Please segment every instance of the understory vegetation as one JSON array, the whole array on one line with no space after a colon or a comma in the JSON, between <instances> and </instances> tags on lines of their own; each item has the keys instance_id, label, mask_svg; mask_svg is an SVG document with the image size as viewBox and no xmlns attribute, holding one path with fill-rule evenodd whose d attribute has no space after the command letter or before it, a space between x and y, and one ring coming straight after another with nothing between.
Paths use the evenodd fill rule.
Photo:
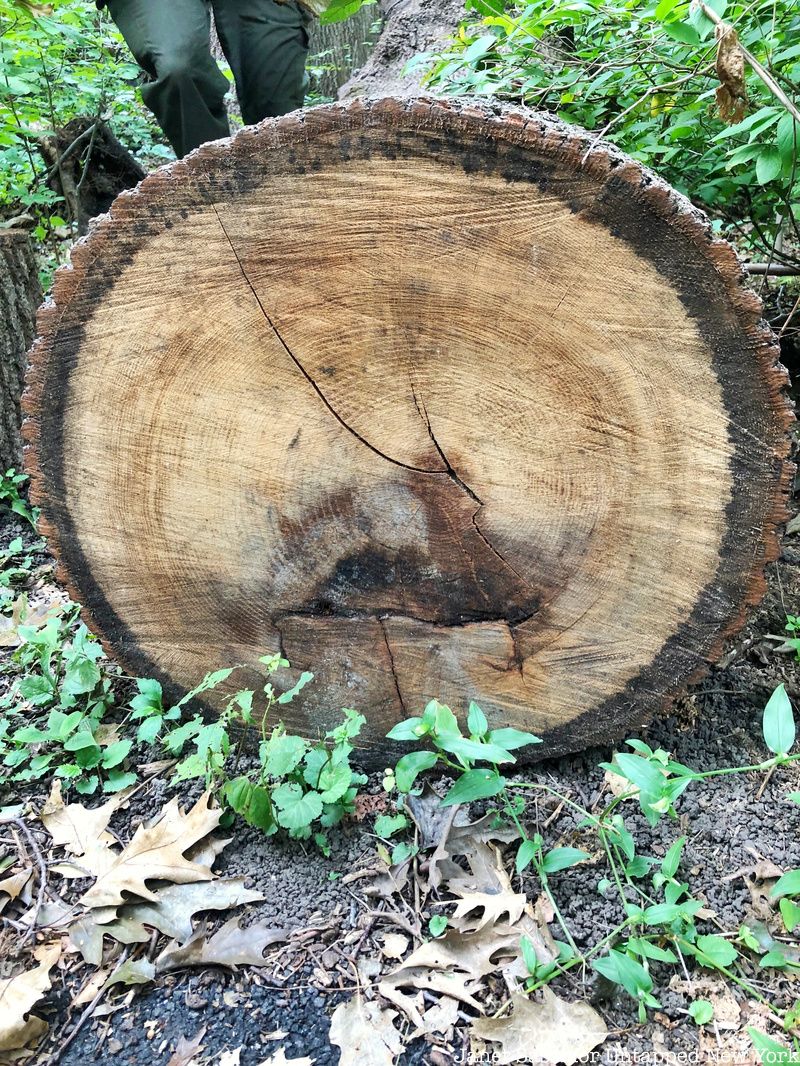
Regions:
<instances>
[{"instance_id":1,"label":"understory vegetation","mask_svg":"<svg viewBox=\"0 0 800 1066\"><path fill-rule=\"evenodd\" d=\"M758 0L753 4L723 0L610 3L606 0L507 2L503 0L466 0L470 16L449 48L437 54L420 55L415 62L429 71L426 82L433 89L455 95L472 94L510 100L555 113L619 145L710 212L717 228L738 239L747 250L770 262L798 265L800 258L798 143L800 116L792 100L800 83L800 10L793 0Z\"/></svg>"},{"instance_id":2,"label":"understory vegetation","mask_svg":"<svg viewBox=\"0 0 800 1066\"><path fill-rule=\"evenodd\" d=\"M485 812L481 832L512 845L509 860L515 876L534 875L559 935L542 937L543 924L512 925L519 995L530 996L573 971L601 977L634 999L642 1022L660 1006L652 972L654 965L688 975L690 966L715 973L764 1006L786 1031L784 1043L751 1026L750 1037L765 1062L784 1061L799 1048L800 1000L781 1005L773 1003L760 975L766 972L800 973L800 870L788 870L772 880L769 894L777 926L721 928L693 890L681 862L691 823L674 832L671 845L661 859L648 854L640 833L632 831L626 811L634 802L652 827L666 819L678 824L682 794L709 779L744 773L770 776L797 761L795 718L784 686L776 688L763 711L764 759L753 764L697 771L633 738L604 765L612 796L600 809L584 807L539 778L527 779L515 770L516 752L539 742L534 735L507 727L493 728L480 707L470 703L464 718L436 700L393 728L387 737L398 744L398 759L384 773L382 786L390 807L374 823L377 852L389 877L397 881L425 857L415 828L414 805L431 801L443 809L478 803ZM138 767L158 767L178 789L197 779L222 808L220 825L231 825L236 816L270 836L280 833L329 853L328 830L356 810L359 789L368 778L354 771L349 759L364 719L355 709L343 709L341 724L314 741L288 732L280 720L281 708L302 697L314 675L295 672L276 654L261 657L262 683L259 688L235 688L236 667L213 671L174 705L166 701L158 680L126 677L103 657L102 649L78 617L78 605L60 600L44 608L29 607L27 593L41 543L26 548L18 537L6 548L2 577L3 643L13 651L3 667L8 686L0 702L0 751L10 796L19 798L19 790L53 781L75 797L124 793L142 780ZM587 950L579 948L553 890L552 877L584 863L601 899L615 899L621 920ZM527 830L529 805L536 793L549 797L575 814L575 842L560 845ZM444 892L425 936L457 952L482 930L463 926L464 898L448 903ZM23 500L21 476L9 471L0 488L5 507L32 525L35 518ZM224 686L228 692L219 716L209 719L199 712L196 698ZM688 1010L697 1026L714 1026L714 1004L698 994ZM452 782L441 798L422 783L424 774L437 769ZM796 647L797 618L787 617L788 649ZM0 818L18 817L24 803L0 810ZM800 792L786 790L783 803L800 805ZM253 728L260 736L255 750L245 740Z\"/></svg>"}]
</instances>

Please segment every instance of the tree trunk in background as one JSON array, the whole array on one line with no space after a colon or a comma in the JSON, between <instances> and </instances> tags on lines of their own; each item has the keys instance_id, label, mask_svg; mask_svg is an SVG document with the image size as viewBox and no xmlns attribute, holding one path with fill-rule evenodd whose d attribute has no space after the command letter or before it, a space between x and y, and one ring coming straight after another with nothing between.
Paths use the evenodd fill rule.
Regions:
<instances>
[{"instance_id":1,"label":"tree trunk in background","mask_svg":"<svg viewBox=\"0 0 800 1066\"><path fill-rule=\"evenodd\" d=\"M419 91L423 70L418 70L406 75L404 68L411 58L421 52L430 51L442 46L456 31L464 12L463 0L381 0L379 6L383 20L383 28L370 56L363 65L341 89L339 95L343 98L359 95L406 95Z\"/></svg>"},{"instance_id":2,"label":"tree trunk in background","mask_svg":"<svg viewBox=\"0 0 800 1066\"><path fill-rule=\"evenodd\" d=\"M368 716L361 742L364 763L387 766L386 730L436 697L461 712L473 699L495 725L528 729L544 739L533 754L550 755L619 736L664 705L714 658L764 590L764 564L776 557L790 479L784 371L734 254L687 201L609 145L547 116L462 102L403 99L335 103L265 122L156 172L114 208L74 250L72 269L59 271L32 360L26 404L32 493L64 578L106 647L133 675L158 677L172 699L213 669L279 653L317 679L280 712L289 728L314 737L334 727L346 705ZM258 678L245 671L234 683L255 689Z\"/></svg>"},{"instance_id":3,"label":"tree trunk in background","mask_svg":"<svg viewBox=\"0 0 800 1066\"><path fill-rule=\"evenodd\" d=\"M323 97L336 98L340 88L369 59L381 29L381 13L378 5L374 4L362 8L352 17L342 22L326 25L316 21L311 28L310 39L309 65L313 67L332 67L314 75L312 86L315 92Z\"/></svg>"},{"instance_id":4,"label":"tree trunk in background","mask_svg":"<svg viewBox=\"0 0 800 1066\"><path fill-rule=\"evenodd\" d=\"M23 385L27 350L34 336L35 315L42 296L32 241L28 233L21 230L0 231L0 474L12 467L20 470L22 463L22 443L20 433L20 399Z\"/></svg>"}]
</instances>

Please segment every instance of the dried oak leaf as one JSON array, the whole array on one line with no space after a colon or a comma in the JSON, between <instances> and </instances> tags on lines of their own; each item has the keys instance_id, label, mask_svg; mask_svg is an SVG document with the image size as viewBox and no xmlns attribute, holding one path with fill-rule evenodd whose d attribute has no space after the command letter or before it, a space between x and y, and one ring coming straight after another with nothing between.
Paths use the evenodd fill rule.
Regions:
<instances>
[{"instance_id":1,"label":"dried oak leaf","mask_svg":"<svg viewBox=\"0 0 800 1066\"><path fill-rule=\"evenodd\" d=\"M28 869L10 875L0 881L0 895L7 898L0 898L0 911L2 911L8 903L22 896L22 903L29 903L31 899L30 888L34 870Z\"/></svg>"},{"instance_id":2,"label":"dried oak leaf","mask_svg":"<svg viewBox=\"0 0 800 1066\"><path fill-rule=\"evenodd\" d=\"M220 911L230 909L246 903L262 901L265 897L262 893L247 888L243 877L233 877L215 880L178 884L168 884L162 887L154 886L156 898L152 901L127 905L120 910L120 918L129 918L152 927L182 943L190 939L194 931L192 916L201 911Z\"/></svg>"},{"instance_id":3,"label":"dried oak leaf","mask_svg":"<svg viewBox=\"0 0 800 1066\"><path fill-rule=\"evenodd\" d=\"M206 940L206 926L203 922L188 941L183 946L174 941L165 947L156 960L156 968L159 973L190 966L217 965L234 968L240 965L262 966L266 964L263 954L265 949L275 943L287 940L291 930L271 928L259 923L244 928L239 925L239 918L233 917L212 936Z\"/></svg>"},{"instance_id":4,"label":"dried oak leaf","mask_svg":"<svg viewBox=\"0 0 800 1066\"><path fill-rule=\"evenodd\" d=\"M115 862L118 853L110 847L115 843L114 837L106 831L111 816L124 800L126 794L122 792L115 795L103 805L95 808L87 808L80 804L64 805L60 780L55 780L50 795L41 811L40 819L53 840L54 845L64 847L68 854L75 857L75 861L62 863L52 869L67 877L99 876L107 872Z\"/></svg>"},{"instance_id":5,"label":"dried oak leaf","mask_svg":"<svg viewBox=\"0 0 800 1066\"><path fill-rule=\"evenodd\" d=\"M103 937L107 934L123 944L144 943L150 939L150 935L141 923L122 917L110 923L98 925L90 911L69 927L69 941L72 948L80 953L87 964L95 966L101 966L103 954Z\"/></svg>"},{"instance_id":6,"label":"dried oak leaf","mask_svg":"<svg viewBox=\"0 0 800 1066\"><path fill-rule=\"evenodd\" d=\"M287 1059L283 1048L280 1048L257 1066L314 1066L314 1060L309 1057Z\"/></svg>"},{"instance_id":7,"label":"dried oak leaf","mask_svg":"<svg viewBox=\"0 0 800 1066\"><path fill-rule=\"evenodd\" d=\"M127 986L149 983L154 980L156 972L154 965L146 958L128 960L111 973L104 986L109 987L115 984L123 984Z\"/></svg>"},{"instance_id":8,"label":"dried oak leaf","mask_svg":"<svg viewBox=\"0 0 800 1066\"><path fill-rule=\"evenodd\" d=\"M20 1050L42 1036L48 1026L36 1016L27 1017L30 1011L49 989L51 984L49 973L61 955L60 943L50 943L35 949L34 956L38 965L9 978L0 980L0 1052Z\"/></svg>"},{"instance_id":9,"label":"dried oak leaf","mask_svg":"<svg viewBox=\"0 0 800 1066\"><path fill-rule=\"evenodd\" d=\"M720 116L723 121L733 124L741 122L745 116L747 105L747 95L745 77L745 60L736 31L729 23L719 23L716 28L715 34L717 41L716 72L720 82L715 95Z\"/></svg>"},{"instance_id":10,"label":"dried oak leaf","mask_svg":"<svg viewBox=\"0 0 800 1066\"><path fill-rule=\"evenodd\" d=\"M512 996L513 1013L502 1018L481 1018L473 1022L472 1033L482 1039L499 1045L493 1060L504 1066L522 1061L529 1062L534 1066L550 1066L555 1063L570 1066L587 1055L608 1037L607 1027L600 1016L587 1002L565 1002L544 986L542 1002L535 1002L520 994Z\"/></svg>"},{"instance_id":11,"label":"dried oak leaf","mask_svg":"<svg viewBox=\"0 0 800 1066\"><path fill-rule=\"evenodd\" d=\"M182 1036L179 1039L174 1052L168 1061L167 1066L191 1066L194 1060L204 1048L202 1042L207 1028L204 1026L197 1032L193 1038L189 1039Z\"/></svg>"},{"instance_id":12,"label":"dried oak leaf","mask_svg":"<svg viewBox=\"0 0 800 1066\"><path fill-rule=\"evenodd\" d=\"M212 880L213 875L209 866L201 865L186 858L183 853L217 827L221 814L220 808L211 810L208 805L210 794L206 791L188 813L181 810L176 797L167 804L156 821L146 827L139 825L134 836L109 868L81 898L82 904L89 908L114 906L123 903L125 892L154 901L158 896L146 886L146 881L163 880L180 883Z\"/></svg>"},{"instance_id":13,"label":"dried oak leaf","mask_svg":"<svg viewBox=\"0 0 800 1066\"><path fill-rule=\"evenodd\" d=\"M404 1048L400 1035L393 1025L393 1019L398 1016L395 1011L384 1010L374 1001L365 1001L359 994L352 999L338 1006L332 1015L329 1040L341 1049L340 1066L392 1066Z\"/></svg>"},{"instance_id":14,"label":"dried oak leaf","mask_svg":"<svg viewBox=\"0 0 800 1066\"><path fill-rule=\"evenodd\" d=\"M527 904L526 895L505 891L495 893L473 892L464 893L459 900L453 913L449 920L451 926L461 932L477 932L489 923L493 924L504 918L512 925L520 920Z\"/></svg>"}]
</instances>

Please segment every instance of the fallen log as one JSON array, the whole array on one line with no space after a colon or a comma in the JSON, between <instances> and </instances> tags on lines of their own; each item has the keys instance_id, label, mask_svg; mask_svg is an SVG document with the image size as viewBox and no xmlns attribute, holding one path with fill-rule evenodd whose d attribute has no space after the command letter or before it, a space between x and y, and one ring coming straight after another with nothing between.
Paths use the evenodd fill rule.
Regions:
<instances>
[{"instance_id":1,"label":"fallen log","mask_svg":"<svg viewBox=\"0 0 800 1066\"><path fill-rule=\"evenodd\" d=\"M204 147L122 194L56 278L55 301L42 312L25 401L33 493L65 579L111 653L134 674L158 676L174 697L209 670L281 650L296 670L313 669L317 682L283 710L289 726L313 735L338 721L341 706L356 706L369 717L363 759L373 765L386 758L385 731L434 696L461 710L473 698L494 722L532 729L546 741L534 754L554 754L620 735L660 708L712 662L764 589L764 565L776 557L788 486L788 405L776 346L735 255L686 200L613 148L555 120L531 113L388 99L300 111Z\"/></svg>"}]
</instances>

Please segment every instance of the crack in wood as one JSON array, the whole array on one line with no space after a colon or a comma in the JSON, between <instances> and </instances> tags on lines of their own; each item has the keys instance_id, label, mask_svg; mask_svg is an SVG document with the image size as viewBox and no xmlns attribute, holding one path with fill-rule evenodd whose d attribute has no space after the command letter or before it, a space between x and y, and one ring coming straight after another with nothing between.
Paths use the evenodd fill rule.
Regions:
<instances>
[{"instance_id":1,"label":"crack in wood","mask_svg":"<svg viewBox=\"0 0 800 1066\"><path fill-rule=\"evenodd\" d=\"M346 430L362 444L379 457L398 467L425 474L442 475L445 471L423 468L405 463L384 453L355 430L338 412L333 406L315 380L308 372L302 363L295 355L281 334L276 325L264 306L245 268L215 204L210 204L235 258L240 271L268 325L287 354L312 387L328 410L340 424Z\"/></svg>"},{"instance_id":2,"label":"crack in wood","mask_svg":"<svg viewBox=\"0 0 800 1066\"><path fill-rule=\"evenodd\" d=\"M394 658L383 619L378 619L389 659L390 668L394 683L395 688L403 715L407 717L407 711L400 686Z\"/></svg>"},{"instance_id":3,"label":"crack in wood","mask_svg":"<svg viewBox=\"0 0 800 1066\"><path fill-rule=\"evenodd\" d=\"M489 550L495 557L529 589L533 590L533 585L514 567L505 558L495 547L482 531L477 520L477 515L484 506L484 502L477 494L457 473L434 434L430 418L425 404L418 399L413 379L409 378L413 401L416 408L427 429L428 434L436 450L445 465L446 474L478 505L471 517L472 524L477 534Z\"/></svg>"}]
</instances>

